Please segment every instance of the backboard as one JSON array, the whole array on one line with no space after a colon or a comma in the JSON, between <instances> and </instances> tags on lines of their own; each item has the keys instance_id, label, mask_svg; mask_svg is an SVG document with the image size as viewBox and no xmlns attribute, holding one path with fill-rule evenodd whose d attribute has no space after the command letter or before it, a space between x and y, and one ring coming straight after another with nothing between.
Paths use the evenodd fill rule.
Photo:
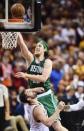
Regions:
<instances>
[{"instance_id":1,"label":"backboard","mask_svg":"<svg viewBox=\"0 0 84 131\"><path fill-rule=\"evenodd\" d=\"M0 31L18 31L16 32L20 31L29 32L36 31L40 30L41 26L41 0L0 0Z\"/></svg>"}]
</instances>

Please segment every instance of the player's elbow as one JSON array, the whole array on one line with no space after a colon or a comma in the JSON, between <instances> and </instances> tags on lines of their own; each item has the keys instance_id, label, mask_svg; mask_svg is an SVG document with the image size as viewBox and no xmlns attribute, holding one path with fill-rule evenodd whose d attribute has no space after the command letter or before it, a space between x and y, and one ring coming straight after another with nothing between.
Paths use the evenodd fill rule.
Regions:
<instances>
[{"instance_id":1,"label":"player's elbow","mask_svg":"<svg viewBox=\"0 0 84 131\"><path fill-rule=\"evenodd\" d=\"M46 127L51 127L52 126L52 122L50 121L48 120L50 119L46 119L44 122L44 125L48 126Z\"/></svg>"},{"instance_id":2,"label":"player's elbow","mask_svg":"<svg viewBox=\"0 0 84 131\"><path fill-rule=\"evenodd\" d=\"M49 79L45 76L42 76L41 78L41 82L43 82L43 83L47 81L45 80Z\"/></svg>"},{"instance_id":3,"label":"player's elbow","mask_svg":"<svg viewBox=\"0 0 84 131\"><path fill-rule=\"evenodd\" d=\"M51 127L53 125L49 122L47 122L46 126L49 127Z\"/></svg>"},{"instance_id":4,"label":"player's elbow","mask_svg":"<svg viewBox=\"0 0 84 131\"><path fill-rule=\"evenodd\" d=\"M44 78L40 81L44 83L47 81L44 79Z\"/></svg>"}]
</instances>

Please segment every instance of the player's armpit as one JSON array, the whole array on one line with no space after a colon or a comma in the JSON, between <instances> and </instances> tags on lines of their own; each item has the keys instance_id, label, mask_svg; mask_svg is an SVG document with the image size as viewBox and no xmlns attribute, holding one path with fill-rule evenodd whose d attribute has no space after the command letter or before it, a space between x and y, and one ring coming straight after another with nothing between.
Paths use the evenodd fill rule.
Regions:
<instances>
[{"instance_id":1,"label":"player's armpit","mask_svg":"<svg viewBox=\"0 0 84 131\"><path fill-rule=\"evenodd\" d=\"M52 61L49 59L48 58L45 62L43 72L42 74L43 76L45 82L49 77L51 73L52 69Z\"/></svg>"}]
</instances>

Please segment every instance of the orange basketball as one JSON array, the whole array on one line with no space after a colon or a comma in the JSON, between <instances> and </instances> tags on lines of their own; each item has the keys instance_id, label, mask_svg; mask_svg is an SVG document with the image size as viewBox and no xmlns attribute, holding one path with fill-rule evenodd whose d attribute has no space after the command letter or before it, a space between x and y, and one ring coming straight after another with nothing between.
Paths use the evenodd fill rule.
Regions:
<instances>
[{"instance_id":1,"label":"orange basketball","mask_svg":"<svg viewBox=\"0 0 84 131\"><path fill-rule=\"evenodd\" d=\"M23 18L24 14L25 14L25 10L24 6L20 3L14 3L16 4L12 5L11 9L11 13L13 18Z\"/></svg>"}]
</instances>

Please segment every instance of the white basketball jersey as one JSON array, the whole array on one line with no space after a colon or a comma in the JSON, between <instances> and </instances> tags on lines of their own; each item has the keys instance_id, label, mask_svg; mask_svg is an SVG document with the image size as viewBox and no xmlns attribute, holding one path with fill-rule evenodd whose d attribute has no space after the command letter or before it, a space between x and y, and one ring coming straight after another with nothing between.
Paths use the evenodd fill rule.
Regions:
<instances>
[{"instance_id":1,"label":"white basketball jersey","mask_svg":"<svg viewBox=\"0 0 84 131\"><path fill-rule=\"evenodd\" d=\"M36 106L39 106L37 105L30 105L26 104L24 105L25 115L25 119L28 120L28 121L30 125L30 131L49 131L49 128L40 122L36 122L33 116L33 111ZM42 104L41 105L43 109L45 114L47 115L47 113Z\"/></svg>"}]
</instances>

